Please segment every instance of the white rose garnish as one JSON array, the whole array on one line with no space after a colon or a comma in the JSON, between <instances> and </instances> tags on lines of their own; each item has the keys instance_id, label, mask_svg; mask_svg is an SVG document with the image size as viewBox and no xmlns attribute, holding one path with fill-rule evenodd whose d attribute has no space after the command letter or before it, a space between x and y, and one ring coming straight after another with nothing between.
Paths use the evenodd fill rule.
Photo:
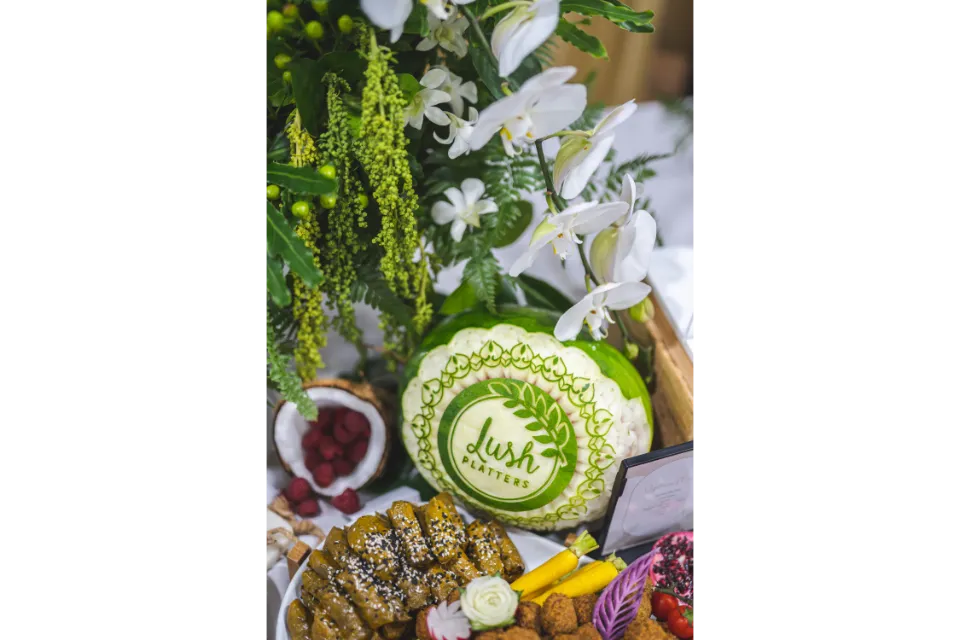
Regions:
<instances>
[{"instance_id":1,"label":"white rose garnish","mask_svg":"<svg viewBox=\"0 0 960 640\"><path fill-rule=\"evenodd\" d=\"M462 594L460 600L462 611L470 621L473 629L478 631L507 626L514 623L514 617L519 601L519 596L510 586L510 584L498 576L484 576L470 581Z\"/></svg>"}]
</instances>

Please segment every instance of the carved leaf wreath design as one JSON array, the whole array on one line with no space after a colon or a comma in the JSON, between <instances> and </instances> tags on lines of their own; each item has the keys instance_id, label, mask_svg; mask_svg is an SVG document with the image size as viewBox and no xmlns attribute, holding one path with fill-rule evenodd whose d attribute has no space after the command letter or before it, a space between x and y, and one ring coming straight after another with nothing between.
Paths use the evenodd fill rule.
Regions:
<instances>
[{"instance_id":1,"label":"carved leaf wreath design","mask_svg":"<svg viewBox=\"0 0 960 640\"><path fill-rule=\"evenodd\" d=\"M488 387L491 392L505 399L504 408L512 409L515 416L522 419L534 418L533 421L525 425L526 430L532 432L545 431L544 434L532 436L535 441L549 447L539 452L545 458L558 458L562 467L569 463L563 449L572 437L568 423L561 421L561 408L555 403L547 407L547 403L542 396L537 396L528 382L517 382L513 384L493 382Z\"/></svg>"}]
</instances>

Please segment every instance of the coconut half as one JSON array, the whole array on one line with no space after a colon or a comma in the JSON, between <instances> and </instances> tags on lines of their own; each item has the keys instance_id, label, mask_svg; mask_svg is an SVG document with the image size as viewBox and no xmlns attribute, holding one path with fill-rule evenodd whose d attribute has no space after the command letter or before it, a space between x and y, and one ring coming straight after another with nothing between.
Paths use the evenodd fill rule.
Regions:
<instances>
[{"instance_id":1,"label":"coconut half","mask_svg":"<svg viewBox=\"0 0 960 640\"><path fill-rule=\"evenodd\" d=\"M370 424L370 435L366 454L357 464L350 474L337 478L326 488L320 487L314 480L311 472L306 466L301 440L311 427L310 423L298 412L295 403L283 402L278 404L273 423L273 441L281 464L289 474L306 479L317 494L328 497L338 496L346 489L358 489L380 476L386 464L391 438L386 426L388 421L383 404L372 386L364 383L354 383L340 378L315 381L304 385L307 394L319 409L344 407L362 414Z\"/></svg>"}]
</instances>

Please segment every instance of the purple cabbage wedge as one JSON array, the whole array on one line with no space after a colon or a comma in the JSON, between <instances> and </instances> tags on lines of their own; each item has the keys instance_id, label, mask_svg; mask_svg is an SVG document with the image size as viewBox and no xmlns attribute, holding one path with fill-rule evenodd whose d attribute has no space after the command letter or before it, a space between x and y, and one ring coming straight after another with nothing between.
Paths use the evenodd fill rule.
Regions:
<instances>
[{"instance_id":1,"label":"purple cabbage wedge","mask_svg":"<svg viewBox=\"0 0 960 640\"><path fill-rule=\"evenodd\" d=\"M608 585L601 595L594 610L593 617L594 626L605 640L614 640L622 637L628 625L637 615L646 580L653 562L653 553L651 552L637 559L624 571Z\"/></svg>"}]
</instances>

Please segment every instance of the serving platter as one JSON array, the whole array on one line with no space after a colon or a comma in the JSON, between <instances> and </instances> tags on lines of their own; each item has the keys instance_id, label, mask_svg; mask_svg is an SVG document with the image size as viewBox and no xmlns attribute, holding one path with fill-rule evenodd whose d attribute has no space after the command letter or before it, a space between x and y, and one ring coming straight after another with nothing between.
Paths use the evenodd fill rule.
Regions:
<instances>
[{"instance_id":1,"label":"serving platter","mask_svg":"<svg viewBox=\"0 0 960 640\"><path fill-rule=\"evenodd\" d=\"M556 554L564 549L563 545L555 541L534 533L506 526L509 535L516 546L525 564L528 571L548 560ZM299 597L302 575L308 564L304 561L294 576L284 594L278 615L275 640L290 640L285 621L286 612L291 602ZM465 511L457 508L466 525L476 519ZM580 560L580 565L586 564L594 560L584 555ZM368 515L375 511L366 511ZM357 514L358 517L365 514Z\"/></svg>"}]
</instances>

